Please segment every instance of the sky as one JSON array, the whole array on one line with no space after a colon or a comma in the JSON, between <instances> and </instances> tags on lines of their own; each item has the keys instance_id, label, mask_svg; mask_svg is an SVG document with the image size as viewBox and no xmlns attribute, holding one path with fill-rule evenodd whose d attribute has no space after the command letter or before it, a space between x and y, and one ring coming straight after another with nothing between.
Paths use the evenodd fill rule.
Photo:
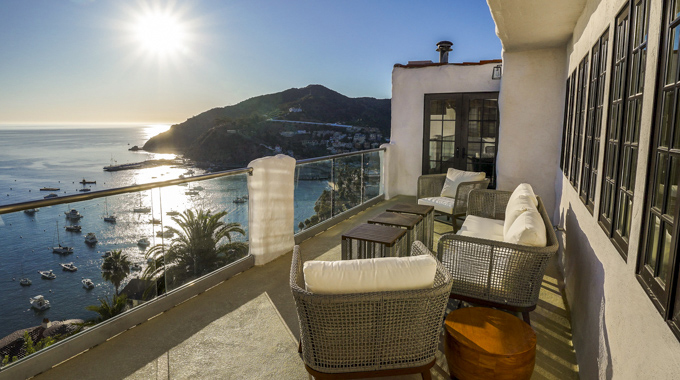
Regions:
<instances>
[{"instance_id":1,"label":"sky","mask_svg":"<svg viewBox=\"0 0 680 380\"><path fill-rule=\"evenodd\" d=\"M231 105L255 96L316 84L320 84L350 97L391 98L391 71L394 64L417 60L437 60L436 43L444 39L454 42L449 62L475 61L501 58L501 47L486 0L434 0L425 2L410 0L198 0L167 1L155 0L1 0L0 5L0 124L89 123L178 123L209 109Z\"/></svg>"}]
</instances>

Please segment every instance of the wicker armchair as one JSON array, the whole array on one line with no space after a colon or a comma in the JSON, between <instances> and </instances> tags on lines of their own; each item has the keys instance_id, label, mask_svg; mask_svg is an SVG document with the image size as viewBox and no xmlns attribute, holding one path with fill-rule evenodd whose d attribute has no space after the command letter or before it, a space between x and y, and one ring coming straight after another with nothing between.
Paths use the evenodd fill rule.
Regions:
<instances>
[{"instance_id":1,"label":"wicker armchair","mask_svg":"<svg viewBox=\"0 0 680 380\"><path fill-rule=\"evenodd\" d=\"M558 247L556 236L541 199L538 197L538 210L544 222L547 234L547 247L536 247L506 243L506 242L457 235L452 233L442 235L438 244L438 258L451 273L454 280L451 298L522 313L524 321L530 323L529 312L536 308L542 281L548 261L557 251ZM475 190L470 193L469 198L467 215L474 215L486 218L504 219L506 206L511 193L493 190Z\"/></svg>"},{"instance_id":2,"label":"wicker armchair","mask_svg":"<svg viewBox=\"0 0 680 380\"><path fill-rule=\"evenodd\" d=\"M447 215L452 218L453 231L455 232L459 229L455 220L466 215L469 192L476 189L486 189L490 181L488 178L480 181L462 182L457 189L455 198L449 198L440 196L443 187L446 180L446 173L442 174L435 174L423 175L418 178L418 182L417 197L419 200L423 198L440 198L439 202L436 200L432 203L423 203L419 201L419 204L433 205L436 211Z\"/></svg>"},{"instance_id":3,"label":"wicker armchair","mask_svg":"<svg viewBox=\"0 0 680 380\"><path fill-rule=\"evenodd\" d=\"M300 326L302 358L309 373L317 379L338 378L357 378L421 373L423 379L431 379L429 369L434 365L440 334L441 325L452 283L451 274L438 262L433 287L428 289L367 293L329 295L316 294L306 291L303 277L300 247L295 246L291 265L290 284L296 305ZM413 243L412 255L432 254L420 241Z\"/></svg>"}]
</instances>

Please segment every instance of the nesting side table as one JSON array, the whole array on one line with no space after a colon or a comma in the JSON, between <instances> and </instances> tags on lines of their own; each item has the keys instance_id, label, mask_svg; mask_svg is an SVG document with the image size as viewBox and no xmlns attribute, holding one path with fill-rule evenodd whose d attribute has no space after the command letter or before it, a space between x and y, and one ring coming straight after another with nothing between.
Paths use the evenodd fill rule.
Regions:
<instances>
[{"instance_id":1,"label":"nesting side table","mask_svg":"<svg viewBox=\"0 0 680 380\"><path fill-rule=\"evenodd\" d=\"M342 260L375 258L380 257L398 257L407 255L407 230L403 229L374 224L362 224L349 231L342 235L341 248L341 252Z\"/></svg>"},{"instance_id":2,"label":"nesting side table","mask_svg":"<svg viewBox=\"0 0 680 380\"><path fill-rule=\"evenodd\" d=\"M414 204L403 204L396 204L386 210L388 212L418 215L423 218L421 222L415 226L416 236L415 240L419 240L425 244L430 250L433 250L434 222L434 207L430 206Z\"/></svg>"},{"instance_id":3,"label":"nesting side table","mask_svg":"<svg viewBox=\"0 0 680 380\"><path fill-rule=\"evenodd\" d=\"M418 224L422 222L423 217L415 214L407 214L388 212L384 212L366 221L370 224L384 225L386 226L405 229L407 232L406 236L407 238L407 254L410 255L411 248L413 243L416 239L416 228Z\"/></svg>"}]
</instances>

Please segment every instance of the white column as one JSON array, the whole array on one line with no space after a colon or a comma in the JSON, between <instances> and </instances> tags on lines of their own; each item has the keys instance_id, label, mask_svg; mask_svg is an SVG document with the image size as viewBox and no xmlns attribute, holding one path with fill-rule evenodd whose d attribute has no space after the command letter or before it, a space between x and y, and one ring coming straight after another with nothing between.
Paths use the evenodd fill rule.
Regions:
<instances>
[{"instance_id":1,"label":"white column","mask_svg":"<svg viewBox=\"0 0 680 380\"><path fill-rule=\"evenodd\" d=\"M248 176L249 208L249 236L250 252L255 258L255 265L263 265L292 250L294 243L294 176L296 160L286 155L279 155L271 157L265 157L252 161L248 166L253 168L252 176Z\"/></svg>"}]
</instances>

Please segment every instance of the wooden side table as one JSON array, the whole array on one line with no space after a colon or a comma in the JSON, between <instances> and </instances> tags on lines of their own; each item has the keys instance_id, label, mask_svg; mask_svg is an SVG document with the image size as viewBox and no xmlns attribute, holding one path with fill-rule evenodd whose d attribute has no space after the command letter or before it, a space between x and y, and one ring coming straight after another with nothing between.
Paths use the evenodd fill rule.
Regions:
<instances>
[{"instance_id":1,"label":"wooden side table","mask_svg":"<svg viewBox=\"0 0 680 380\"><path fill-rule=\"evenodd\" d=\"M342 235L342 241L341 252L342 260L374 258L381 257L392 257L407 256L406 238L407 230L380 225L372 224L362 224L349 231Z\"/></svg>"},{"instance_id":2,"label":"wooden side table","mask_svg":"<svg viewBox=\"0 0 680 380\"><path fill-rule=\"evenodd\" d=\"M461 380L476 379L492 379L511 380L530 379L534 369L535 359L536 334L530 326L518 318L508 313L494 309L482 307L469 307L452 311L447 317L445 323L445 354L447 359L450 375Z\"/></svg>"},{"instance_id":3,"label":"wooden side table","mask_svg":"<svg viewBox=\"0 0 680 380\"><path fill-rule=\"evenodd\" d=\"M416 240L419 240L425 244L430 250L434 249L433 245L434 227L434 207L430 206L414 204L396 204L386 210L388 212L419 215L424 219L416 227Z\"/></svg>"},{"instance_id":4,"label":"wooden side table","mask_svg":"<svg viewBox=\"0 0 680 380\"><path fill-rule=\"evenodd\" d=\"M366 221L370 224L375 224L388 226L398 228L404 228L407 232L406 236L407 238L407 254L410 255L412 243L416 240L416 226L422 221L423 217L415 214L407 214L388 212L384 212Z\"/></svg>"}]
</instances>

